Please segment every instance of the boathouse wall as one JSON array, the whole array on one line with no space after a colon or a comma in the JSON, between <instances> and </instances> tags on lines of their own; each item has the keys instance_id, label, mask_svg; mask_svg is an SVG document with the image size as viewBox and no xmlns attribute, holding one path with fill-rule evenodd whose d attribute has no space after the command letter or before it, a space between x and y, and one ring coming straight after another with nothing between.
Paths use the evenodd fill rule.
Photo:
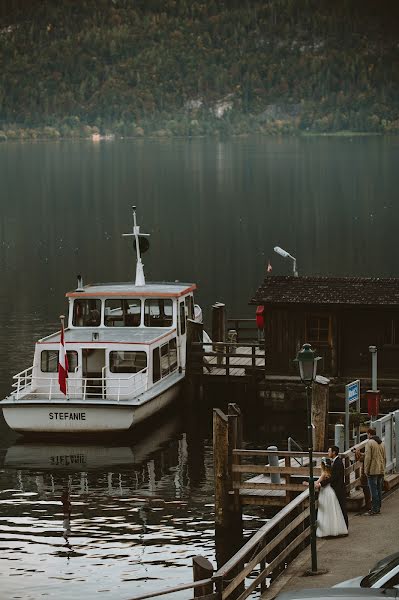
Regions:
<instances>
[{"instance_id":1,"label":"boathouse wall","mask_svg":"<svg viewBox=\"0 0 399 600\"><path fill-rule=\"evenodd\" d=\"M370 358L369 345L375 345L378 349L378 374L380 378L395 378L399 380L399 343L395 344L394 336L396 322L399 330L399 310L389 310L379 307L362 309L358 307L334 308L316 305L280 307L265 305L265 340L267 359L267 375L297 375L297 366L293 361L304 342L311 343L322 358L319 373L331 377L368 377L370 373ZM328 331L311 336L309 324L314 320L328 324Z\"/></svg>"}]
</instances>

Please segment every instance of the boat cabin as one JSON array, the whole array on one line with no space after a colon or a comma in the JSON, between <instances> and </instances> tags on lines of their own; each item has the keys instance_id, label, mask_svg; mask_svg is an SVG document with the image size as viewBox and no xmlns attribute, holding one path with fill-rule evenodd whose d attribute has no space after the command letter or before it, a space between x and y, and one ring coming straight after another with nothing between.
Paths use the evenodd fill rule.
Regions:
<instances>
[{"instance_id":1,"label":"boat cabin","mask_svg":"<svg viewBox=\"0 0 399 600\"><path fill-rule=\"evenodd\" d=\"M69 301L69 311L65 333L65 345L68 362L68 396L73 397L113 399L119 400L135 397L166 377L185 368L186 352L186 319L194 319L195 309L193 293L196 288L195 284L169 283L153 283L137 286L132 283L84 286L66 294ZM36 345L32 376L37 391L47 392L50 396L59 392L57 375L59 355L60 333L58 332L38 341Z\"/></svg>"}]
</instances>

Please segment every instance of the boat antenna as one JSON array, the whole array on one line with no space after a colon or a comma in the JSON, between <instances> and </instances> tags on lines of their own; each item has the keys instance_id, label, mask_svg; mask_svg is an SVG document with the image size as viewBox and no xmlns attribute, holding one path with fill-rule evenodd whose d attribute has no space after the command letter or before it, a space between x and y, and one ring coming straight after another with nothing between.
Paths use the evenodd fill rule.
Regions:
<instances>
[{"instance_id":1,"label":"boat antenna","mask_svg":"<svg viewBox=\"0 0 399 600\"><path fill-rule=\"evenodd\" d=\"M124 236L134 236L134 246L137 253L136 269L136 273L135 286L145 286L144 266L141 259L140 238L149 236L149 234L140 233L140 226L137 225L136 214L136 206L132 206L133 214L133 229L132 233L122 234Z\"/></svg>"}]
</instances>

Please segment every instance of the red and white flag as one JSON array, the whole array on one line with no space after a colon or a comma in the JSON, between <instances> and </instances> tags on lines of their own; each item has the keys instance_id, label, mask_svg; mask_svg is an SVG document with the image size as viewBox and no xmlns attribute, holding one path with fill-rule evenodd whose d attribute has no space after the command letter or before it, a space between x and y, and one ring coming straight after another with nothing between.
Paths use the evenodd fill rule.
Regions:
<instances>
[{"instance_id":1,"label":"red and white flag","mask_svg":"<svg viewBox=\"0 0 399 600\"><path fill-rule=\"evenodd\" d=\"M272 266L270 262L270 259L268 262L267 271L268 273L272 272Z\"/></svg>"},{"instance_id":2,"label":"red and white flag","mask_svg":"<svg viewBox=\"0 0 399 600\"><path fill-rule=\"evenodd\" d=\"M65 347L64 332L64 322L61 318L61 334L59 350L58 371L58 376L59 386L61 391L65 396L67 393L67 387L66 380L68 377L68 360L66 351Z\"/></svg>"}]
</instances>

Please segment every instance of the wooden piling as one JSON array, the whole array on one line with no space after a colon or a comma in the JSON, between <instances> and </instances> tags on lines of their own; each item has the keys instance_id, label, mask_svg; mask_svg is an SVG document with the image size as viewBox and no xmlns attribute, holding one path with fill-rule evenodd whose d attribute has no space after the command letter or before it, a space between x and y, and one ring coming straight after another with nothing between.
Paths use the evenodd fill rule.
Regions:
<instances>
[{"instance_id":1,"label":"wooden piling","mask_svg":"<svg viewBox=\"0 0 399 600\"><path fill-rule=\"evenodd\" d=\"M208 579L212 577L214 570L213 566L209 560L202 556L196 556L192 558L193 568L193 580L194 582ZM202 597L213 593L213 583L208 583L195 588L194 593L194 597Z\"/></svg>"},{"instance_id":2,"label":"wooden piling","mask_svg":"<svg viewBox=\"0 0 399 600\"><path fill-rule=\"evenodd\" d=\"M232 473L232 466L242 463L239 456L234 456L232 451L238 448L242 448L242 416L241 411L238 405L234 403L229 403L228 408L228 424L229 434L228 445L228 467L230 484L230 489L233 488L234 490L233 510L239 513L239 518L242 519L242 512L239 494L239 488L235 489L234 483L241 483L241 473Z\"/></svg>"},{"instance_id":3,"label":"wooden piling","mask_svg":"<svg viewBox=\"0 0 399 600\"><path fill-rule=\"evenodd\" d=\"M215 524L225 528L227 524L228 519L229 487L228 442L228 418L220 409L213 409L213 443L214 465L215 508Z\"/></svg>"},{"instance_id":4,"label":"wooden piling","mask_svg":"<svg viewBox=\"0 0 399 600\"><path fill-rule=\"evenodd\" d=\"M192 362L193 354L194 350L192 344L194 342L203 342L203 324L187 318L186 325L186 373L191 375L192 371L193 361Z\"/></svg>"},{"instance_id":5,"label":"wooden piling","mask_svg":"<svg viewBox=\"0 0 399 600\"><path fill-rule=\"evenodd\" d=\"M329 379L321 376L317 376L313 384L312 399L312 422L315 428L314 433L314 451L319 452L323 452L327 450L328 442L328 421L329 399Z\"/></svg>"},{"instance_id":6,"label":"wooden piling","mask_svg":"<svg viewBox=\"0 0 399 600\"><path fill-rule=\"evenodd\" d=\"M226 322L226 309L225 304L218 302L212 306L212 341L217 342L225 342ZM223 347L213 345L213 350L217 352L223 352ZM223 361L223 357L218 357L217 361L219 365Z\"/></svg>"}]
</instances>

